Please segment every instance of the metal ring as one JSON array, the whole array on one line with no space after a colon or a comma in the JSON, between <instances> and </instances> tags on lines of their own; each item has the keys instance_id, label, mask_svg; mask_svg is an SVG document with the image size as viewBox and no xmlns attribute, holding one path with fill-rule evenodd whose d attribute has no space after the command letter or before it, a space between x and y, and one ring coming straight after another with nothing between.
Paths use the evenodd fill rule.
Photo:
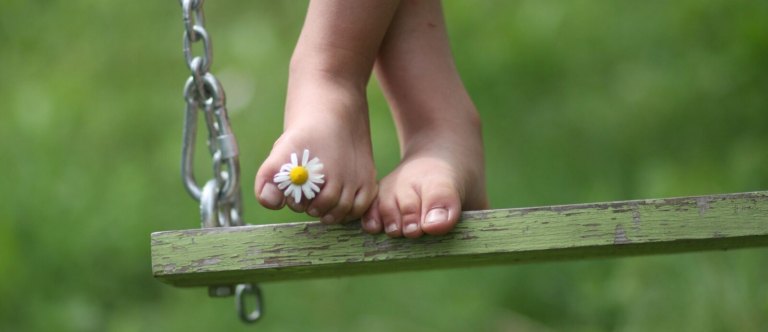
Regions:
<instances>
[{"instance_id":1,"label":"metal ring","mask_svg":"<svg viewBox=\"0 0 768 332\"><path fill-rule=\"evenodd\" d=\"M227 180L223 184L222 190L219 194L219 199L221 200L232 201L236 197L236 193L239 188L240 173L239 162L239 157L234 157L226 159L227 169L226 174L221 176Z\"/></svg>"},{"instance_id":2,"label":"metal ring","mask_svg":"<svg viewBox=\"0 0 768 332\"><path fill-rule=\"evenodd\" d=\"M232 226L242 226L245 224L242 220L242 211L241 192L238 187L237 194L234 204L230 213L230 217Z\"/></svg>"},{"instance_id":3,"label":"metal ring","mask_svg":"<svg viewBox=\"0 0 768 332\"><path fill-rule=\"evenodd\" d=\"M204 5L203 7L204 0L193 0L193 6L195 18L195 24L200 26L204 26L205 24L204 9Z\"/></svg>"},{"instance_id":4,"label":"metal ring","mask_svg":"<svg viewBox=\"0 0 768 332\"><path fill-rule=\"evenodd\" d=\"M224 107L225 101L225 97L224 93L223 88L220 82L213 74L207 72L202 76L202 80L205 90L208 95L204 102L204 110L207 112L215 113L219 107Z\"/></svg>"},{"instance_id":5,"label":"metal ring","mask_svg":"<svg viewBox=\"0 0 768 332\"><path fill-rule=\"evenodd\" d=\"M232 203L222 203L218 206L218 221L219 227L231 227L232 225L231 215L230 211L232 210Z\"/></svg>"},{"instance_id":6,"label":"metal ring","mask_svg":"<svg viewBox=\"0 0 768 332\"><path fill-rule=\"evenodd\" d=\"M222 161L221 154L217 146L217 151L213 154L212 167L214 178L220 183L227 183L229 176L228 172L222 172Z\"/></svg>"},{"instance_id":7,"label":"metal ring","mask_svg":"<svg viewBox=\"0 0 768 332\"><path fill-rule=\"evenodd\" d=\"M207 228L218 227L218 190L219 185L215 179L210 179L205 185L202 190L200 202L201 228Z\"/></svg>"},{"instance_id":8,"label":"metal ring","mask_svg":"<svg viewBox=\"0 0 768 332\"><path fill-rule=\"evenodd\" d=\"M193 28L196 22L193 22L190 13L198 8L198 1L194 0L181 0L182 12L184 25L185 27L185 31L193 31ZM195 15L196 21L198 16L197 11ZM196 38L196 34L190 37ZM198 41L195 39L191 41L193 42Z\"/></svg>"},{"instance_id":9,"label":"metal ring","mask_svg":"<svg viewBox=\"0 0 768 332\"><path fill-rule=\"evenodd\" d=\"M213 171L215 179L222 185L218 199L222 202L232 202L235 197L236 190L239 189L238 183L239 179L239 163L237 157L226 159L227 167L226 171L222 170L222 164L221 151L217 150L214 154L213 161Z\"/></svg>"},{"instance_id":10,"label":"metal ring","mask_svg":"<svg viewBox=\"0 0 768 332\"><path fill-rule=\"evenodd\" d=\"M190 94L193 100L197 102L202 107L209 98L208 94L205 88L203 77L205 73L203 70L203 58L199 56L194 56L189 66L191 69L191 77L193 81L194 85L196 89L196 94Z\"/></svg>"},{"instance_id":11,"label":"metal ring","mask_svg":"<svg viewBox=\"0 0 768 332\"><path fill-rule=\"evenodd\" d=\"M236 286L235 295L236 307L239 316L242 321L248 323L253 323L260 319L263 315L263 308L262 295L259 287L255 284L239 284ZM256 307L251 311L247 313L246 304L246 295L253 294L256 301Z\"/></svg>"},{"instance_id":12,"label":"metal ring","mask_svg":"<svg viewBox=\"0 0 768 332\"><path fill-rule=\"evenodd\" d=\"M210 66L212 62L212 52L211 41L204 27L195 24L192 31L185 30L183 40L183 52L187 63L190 70L194 70L192 66L192 59L193 59L191 47L191 43L202 39L203 43L203 61L202 72L206 73L210 70Z\"/></svg>"}]
</instances>

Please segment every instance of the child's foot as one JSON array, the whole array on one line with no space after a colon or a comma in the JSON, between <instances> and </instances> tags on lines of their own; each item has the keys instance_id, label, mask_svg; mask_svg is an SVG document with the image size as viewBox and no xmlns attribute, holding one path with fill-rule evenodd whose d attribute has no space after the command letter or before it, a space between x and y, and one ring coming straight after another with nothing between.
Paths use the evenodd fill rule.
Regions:
<instances>
[{"instance_id":1,"label":"child's foot","mask_svg":"<svg viewBox=\"0 0 768 332\"><path fill-rule=\"evenodd\" d=\"M441 235L451 231L459 219L462 210L486 209L488 204L485 192L483 156L479 125L477 121L470 123L465 123L453 130L449 127L431 130L427 129L410 140L404 147L404 158L396 169L380 181L380 187L378 197L363 218L363 229L369 233L378 233L383 230L391 237L405 236L411 238L419 237L424 234Z\"/></svg>"},{"instance_id":2,"label":"child's foot","mask_svg":"<svg viewBox=\"0 0 768 332\"><path fill-rule=\"evenodd\" d=\"M318 218L325 223L336 223L359 218L369 207L377 192L371 148L367 108L364 89L339 86L338 82L331 82L308 78L296 79L291 78L289 85L285 121L285 131L275 143L269 156L261 166L256 176L255 191L260 203L269 209L279 209L286 205L296 212L306 212L311 216ZM323 172L325 181L316 197L309 201L304 196L298 204L293 197L286 197L273 181L273 177L284 163L289 162L291 153L296 153L300 158L304 149L309 149L312 158L318 157L324 165Z\"/></svg>"},{"instance_id":3,"label":"child's foot","mask_svg":"<svg viewBox=\"0 0 768 332\"><path fill-rule=\"evenodd\" d=\"M376 66L377 74L393 113L403 156L400 165L381 181L378 197L363 219L363 229L370 233L377 233L383 230L390 236L420 237L424 234L440 235L449 232L459 220L461 211L487 208L484 173L483 147L478 114L460 79L451 55L439 0L401 2L379 50Z\"/></svg>"},{"instance_id":4,"label":"child's foot","mask_svg":"<svg viewBox=\"0 0 768 332\"><path fill-rule=\"evenodd\" d=\"M300 37L291 59L284 132L274 145L270 154L257 173L255 191L260 203L270 209L280 209L286 204L295 211L308 213L326 223L334 223L359 218L369 207L377 192L373 162L365 92L378 49L397 6L397 1L364 1L324 0L310 3ZM307 148L313 157L318 157L324 165L325 182L317 196L310 201L302 200L298 203L284 195L273 182L273 177L289 159L291 153L301 154Z\"/></svg>"}]
</instances>

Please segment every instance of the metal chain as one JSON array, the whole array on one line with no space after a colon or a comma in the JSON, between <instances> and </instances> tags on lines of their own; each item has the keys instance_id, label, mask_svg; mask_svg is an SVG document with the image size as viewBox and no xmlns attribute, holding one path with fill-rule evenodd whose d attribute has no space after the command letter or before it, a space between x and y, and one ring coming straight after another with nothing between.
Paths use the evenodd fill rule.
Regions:
<instances>
[{"instance_id":1,"label":"metal chain","mask_svg":"<svg viewBox=\"0 0 768 332\"><path fill-rule=\"evenodd\" d=\"M203 0L180 0L182 9L184 26L183 50L185 60L191 73L184 86L184 98L186 102L185 121L183 137L181 171L184 185L189 194L200 203L201 224L203 228L239 226L243 226L241 191L239 183L240 171L237 142L231 128L227 112L223 87L213 74L209 72L213 59L213 49L210 38L204 24ZM220 297L235 295L236 307L242 320L249 323L254 322L261 317L263 312L261 293L257 284L238 284L240 285L213 286L209 287L209 296ZM200 187L195 178L193 169L197 130L198 110L203 112L208 135L207 145L212 158L213 177ZM256 308L248 313L245 307L245 297L251 293L255 298ZM196 43L202 43L202 54L198 55L193 54L192 46Z\"/></svg>"}]
</instances>

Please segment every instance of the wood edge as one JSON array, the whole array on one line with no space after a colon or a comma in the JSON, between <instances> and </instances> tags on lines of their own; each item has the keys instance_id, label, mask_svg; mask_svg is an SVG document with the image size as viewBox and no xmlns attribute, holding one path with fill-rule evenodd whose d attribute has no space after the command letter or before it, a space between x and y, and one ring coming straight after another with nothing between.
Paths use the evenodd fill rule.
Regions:
<instances>
[{"instance_id":1,"label":"wood edge","mask_svg":"<svg viewBox=\"0 0 768 332\"><path fill-rule=\"evenodd\" d=\"M719 238L691 239L640 243L617 244L551 249L544 249L516 252L482 254L483 259L469 261L478 255L469 254L424 258L413 260L405 258L380 261L367 261L331 264L320 267L321 274L310 274L290 273L288 278L283 277L279 278L268 276L277 273L283 273L293 270L301 270L305 266L267 268L256 271L250 270L162 274L162 272L153 271L154 278L164 283L177 287L195 287L211 285L210 279L218 280L214 284L228 284L246 282L272 282L314 279L323 279L378 274L385 274L431 270L451 270L487 266L510 265L565 261L571 261L595 259L609 259L629 257L720 251L766 247L768 243L768 234ZM400 265L401 269L388 269L386 265ZM340 268L346 271L341 274L333 274ZM461 264L456 262L457 256L462 258ZM248 275L251 277L243 278L238 275ZM421 264L429 260L431 264Z\"/></svg>"},{"instance_id":2,"label":"wood edge","mask_svg":"<svg viewBox=\"0 0 768 332\"><path fill-rule=\"evenodd\" d=\"M638 204L675 204L681 201L694 200L705 198L712 200L741 199L753 197L755 198L768 196L768 191L754 191L748 192L675 197L663 198L639 199L585 203L566 204L529 207L509 208L466 211L462 212L461 221L483 220L487 214L502 211L514 212L524 214L536 211L543 211L547 210L556 211L564 211L608 206L615 207ZM359 228L359 225L354 221L341 225L326 225L319 221L302 221L300 222L272 223L268 224L248 224L244 226L221 228L203 228L179 230L169 230L152 232L149 237L153 239L180 232L189 233L220 232L247 231L253 229L276 227L283 228L322 227L340 227Z\"/></svg>"}]
</instances>

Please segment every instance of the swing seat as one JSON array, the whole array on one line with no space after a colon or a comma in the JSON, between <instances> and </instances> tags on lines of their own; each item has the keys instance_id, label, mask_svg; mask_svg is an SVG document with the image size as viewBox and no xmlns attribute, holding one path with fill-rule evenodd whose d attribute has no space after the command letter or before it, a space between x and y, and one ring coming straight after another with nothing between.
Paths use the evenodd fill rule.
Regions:
<instances>
[{"instance_id":1,"label":"swing seat","mask_svg":"<svg viewBox=\"0 0 768 332\"><path fill-rule=\"evenodd\" d=\"M175 286L204 286L342 276L415 270L426 270L496 264L671 253L768 246L768 191L660 199L639 200L464 212L456 229L444 236L425 236L419 239L389 238L385 235L370 235L363 232L357 222L344 225L325 225L318 222L305 222L156 232L151 235L152 270L155 278Z\"/></svg>"}]
</instances>

